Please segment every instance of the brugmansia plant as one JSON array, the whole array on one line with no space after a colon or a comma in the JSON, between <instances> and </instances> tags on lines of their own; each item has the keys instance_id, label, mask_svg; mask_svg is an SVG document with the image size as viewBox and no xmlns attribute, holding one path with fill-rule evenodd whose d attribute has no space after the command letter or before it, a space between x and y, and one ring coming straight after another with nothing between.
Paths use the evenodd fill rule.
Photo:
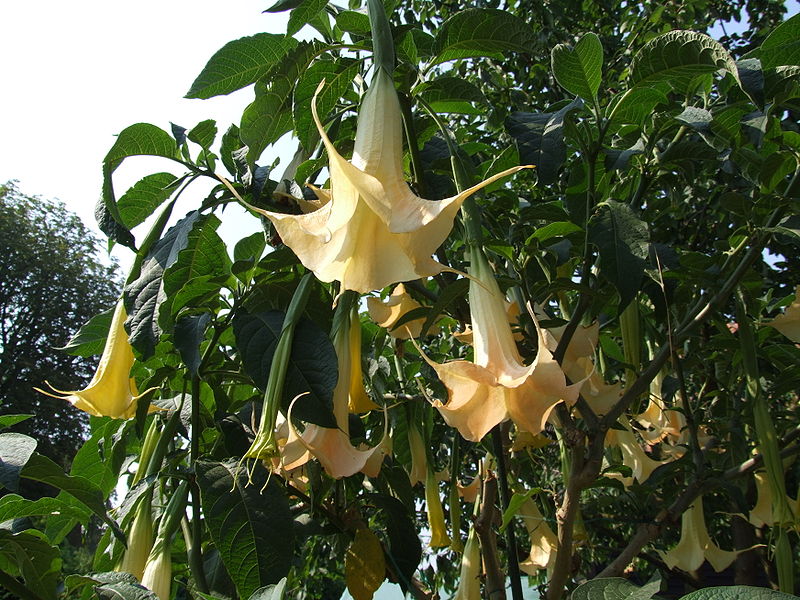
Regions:
<instances>
[{"instance_id":1,"label":"brugmansia plant","mask_svg":"<svg viewBox=\"0 0 800 600\"><path fill-rule=\"evenodd\" d=\"M254 100L221 136L213 119L188 128L137 123L120 132L104 160L99 222L110 241L136 254L112 321L103 314L78 331L66 351L87 354L104 347L95 378L81 391L53 392L91 415L88 437L68 473L36 452L36 440L13 432L0 433L0 585L19 598L231 599L371 597L388 581L418 600L447 596L520 600L533 589L544 598L706 597L691 590L715 584L714 597L793 597L798 570L800 349L798 345L800 212L800 16L785 19L775 2L748 2L752 29L717 41L700 30L738 15L744 2L595 3L475 3L350 1L348 8L313 0L281 0L270 11L289 11L287 34L262 33L230 42L213 55L186 95L201 100L252 86ZM103 524L91 565L78 574L64 568L59 550L97 518ZM139 154L169 158L174 170L149 174L119 195L115 170ZM264 231L224 242L217 230L223 219L259 219ZM211 190L181 217L176 200L201 180ZM296 146L268 167L261 157L289 132ZM23 497L23 480L46 483L50 497ZM316 33L306 42L292 37L306 24ZM230 204L246 208L246 217L231 216Z\"/></svg>"}]
</instances>

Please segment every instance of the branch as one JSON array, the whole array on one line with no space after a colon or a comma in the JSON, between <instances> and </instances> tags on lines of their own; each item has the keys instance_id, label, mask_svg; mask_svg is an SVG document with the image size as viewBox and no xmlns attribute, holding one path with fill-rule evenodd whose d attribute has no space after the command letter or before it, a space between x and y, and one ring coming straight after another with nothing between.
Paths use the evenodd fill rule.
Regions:
<instances>
[{"instance_id":1,"label":"branch","mask_svg":"<svg viewBox=\"0 0 800 600\"><path fill-rule=\"evenodd\" d=\"M473 524L480 543L481 551L486 572L486 580L485 587L487 600L506 600L505 587L505 576L501 569L497 551L496 538L494 527L500 516L495 505L498 486L497 478L490 471L484 482L480 513Z\"/></svg>"}]
</instances>

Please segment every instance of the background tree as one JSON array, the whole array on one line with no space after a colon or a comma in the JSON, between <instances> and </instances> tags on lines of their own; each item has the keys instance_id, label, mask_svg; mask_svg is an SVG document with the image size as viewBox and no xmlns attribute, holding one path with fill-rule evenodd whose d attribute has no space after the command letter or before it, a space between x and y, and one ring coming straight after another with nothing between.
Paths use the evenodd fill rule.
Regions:
<instances>
[{"instance_id":1,"label":"background tree","mask_svg":"<svg viewBox=\"0 0 800 600\"><path fill-rule=\"evenodd\" d=\"M31 418L16 425L12 430L36 436L40 452L66 466L88 434L88 417L66 402L37 393L32 388L43 386L46 380L59 389L80 389L92 375L97 359L72 356L59 349L92 317L113 307L120 284L115 263L110 265L100 255L100 243L76 215L68 211L62 203L24 195L13 181L0 186L0 414L34 414Z\"/></svg>"}]
</instances>

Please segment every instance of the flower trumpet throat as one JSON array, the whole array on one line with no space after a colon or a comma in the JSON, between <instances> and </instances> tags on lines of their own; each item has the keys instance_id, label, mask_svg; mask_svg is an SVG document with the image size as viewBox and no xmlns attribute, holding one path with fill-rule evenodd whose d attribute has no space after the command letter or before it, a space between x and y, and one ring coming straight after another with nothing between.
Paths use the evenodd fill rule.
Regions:
<instances>
[{"instance_id":1,"label":"flower trumpet throat","mask_svg":"<svg viewBox=\"0 0 800 600\"><path fill-rule=\"evenodd\" d=\"M127 315L121 298L116 305L108 335L98 367L90 383L83 390L69 391L58 390L47 384L55 394L38 388L33 388L41 393L53 397L67 400L77 408L94 416L127 419L134 417L136 413L138 400L150 391L139 394L135 381L129 374L134 362L134 356L124 325Z\"/></svg>"},{"instance_id":2,"label":"flower trumpet throat","mask_svg":"<svg viewBox=\"0 0 800 600\"><path fill-rule=\"evenodd\" d=\"M460 360L439 364L433 362L422 352L423 357L434 369L448 391L449 402L443 404L437 400L434 404L449 425L458 429L464 439L478 442L496 425L510 417L521 429L534 434L542 430L553 407L562 400L572 404L576 399L583 381L567 386L565 375L547 347L543 333L534 317L539 339L538 353L533 363L526 367L518 351L507 316L505 301L489 265L480 249L470 246L470 282L469 297L473 334L474 362Z\"/></svg>"},{"instance_id":3,"label":"flower trumpet throat","mask_svg":"<svg viewBox=\"0 0 800 600\"><path fill-rule=\"evenodd\" d=\"M521 166L505 170L454 196L440 201L431 201L416 196L406 183L403 172L402 112L391 76L383 68L376 68L374 78L360 106L352 160L348 161L339 154L323 128L316 107L316 93L312 105L312 114L329 158L330 189L316 190L321 207L301 215L283 214L247 206L271 220L284 243L292 249L304 265L324 282L340 281L343 289L364 293L383 288L391 284L438 274L445 268L431 257L450 233L455 216L464 200L473 193L499 179L527 167Z\"/></svg>"}]
</instances>

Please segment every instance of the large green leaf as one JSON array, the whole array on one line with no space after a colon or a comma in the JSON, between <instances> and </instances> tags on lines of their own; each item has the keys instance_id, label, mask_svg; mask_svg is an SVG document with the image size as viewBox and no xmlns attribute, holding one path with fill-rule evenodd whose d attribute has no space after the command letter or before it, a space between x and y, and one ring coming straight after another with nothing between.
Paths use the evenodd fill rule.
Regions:
<instances>
[{"instance_id":1,"label":"large green leaf","mask_svg":"<svg viewBox=\"0 0 800 600\"><path fill-rule=\"evenodd\" d=\"M578 42L573 49L565 44L560 44L554 47L551 53L551 61L553 73L558 83L569 92L584 99L589 100L596 97L601 82L603 59L603 49L599 37L593 33L587 33Z\"/></svg>"},{"instance_id":2,"label":"large green leaf","mask_svg":"<svg viewBox=\"0 0 800 600\"><path fill-rule=\"evenodd\" d=\"M266 147L274 143L292 128L292 102L293 92L298 79L307 69L316 49L315 44L303 42L290 51L272 68L267 76L255 86L255 100L243 112L240 126L241 138L248 148L247 160L252 167Z\"/></svg>"},{"instance_id":3,"label":"large green leaf","mask_svg":"<svg viewBox=\"0 0 800 600\"><path fill-rule=\"evenodd\" d=\"M458 12L443 23L436 33L432 49L434 57L430 64L434 65L451 60L478 57L487 57L502 58L503 51L529 52L536 42L535 33L525 21L503 10L472 8Z\"/></svg>"},{"instance_id":4,"label":"large green leaf","mask_svg":"<svg viewBox=\"0 0 800 600\"><path fill-rule=\"evenodd\" d=\"M259 462L238 463L232 462L225 463L198 461L196 468L205 522L221 558L241 597L248 598L259 588L276 583L288 573L294 554L293 520L285 494L275 478L268 478L268 470Z\"/></svg>"},{"instance_id":5,"label":"large green leaf","mask_svg":"<svg viewBox=\"0 0 800 600\"><path fill-rule=\"evenodd\" d=\"M787 65L800 65L800 14L796 14L777 27L764 41L757 53L763 68L767 69Z\"/></svg>"},{"instance_id":6,"label":"large green leaf","mask_svg":"<svg viewBox=\"0 0 800 600\"><path fill-rule=\"evenodd\" d=\"M312 116L311 106L314 95L320 83L324 79L325 83L317 96L316 103L319 116L324 125L327 118L336 106L340 98L352 87L354 78L358 74L360 67L360 62L352 60L342 60L336 61L320 60L314 62L299 78L295 91L293 110L294 127L302 147L307 150L312 149L319 138Z\"/></svg>"},{"instance_id":7,"label":"large green leaf","mask_svg":"<svg viewBox=\"0 0 800 600\"><path fill-rule=\"evenodd\" d=\"M19 491L19 481L20 473L34 453L38 443L35 439L23 434L15 433L1 433L0 438L0 485L14 492Z\"/></svg>"},{"instance_id":8,"label":"large green leaf","mask_svg":"<svg viewBox=\"0 0 800 600\"><path fill-rule=\"evenodd\" d=\"M92 481L83 477L68 475L54 462L48 458L35 452L21 471L20 476L24 478L48 484L66 493L95 514L111 527L115 534L123 540L124 536L117 525L107 514L102 489Z\"/></svg>"},{"instance_id":9,"label":"large green leaf","mask_svg":"<svg viewBox=\"0 0 800 600\"><path fill-rule=\"evenodd\" d=\"M693 79L700 75L709 74L722 69L728 71L738 80L738 71L734 60L723 46L705 34L691 31L672 31L648 41L634 58L630 67L630 77L633 85L644 86L667 81L678 93L687 91Z\"/></svg>"},{"instance_id":10,"label":"large green leaf","mask_svg":"<svg viewBox=\"0 0 800 600\"><path fill-rule=\"evenodd\" d=\"M79 520L83 519L85 513L70 503L58 498L46 497L31 501L16 494L8 494L0 498L0 523L19 518L37 516L49 516L55 513L65 514L74 519Z\"/></svg>"},{"instance_id":11,"label":"large green leaf","mask_svg":"<svg viewBox=\"0 0 800 600\"><path fill-rule=\"evenodd\" d=\"M4 529L0 529L0 569L14 576L21 576L27 587L43 600L56 599L56 588L61 572L61 560L58 548L52 546L41 533L35 530L29 530L16 534Z\"/></svg>"},{"instance_id":12,"label":"large green leaf","mask_svg":"<svg viewBox=\"0 0 800 600\"><path fill-rule=\"evenodd\" d=\"M99 585L94 588L95 596L100 600L159 600L159 598L152 592L139 584L125 581L120 581Z\"/></svg>"},{"instance_id":13,"label":"large green leaf","mask_svg":"<svg viewBox=\"0 0 800 600\"><path fill-rule=\"evenodd\" d=\"M293 417L326 427L337 427L332 411L332 396L338 377L338 366L334 348L325 332L308 319L301 319L295 330L282 401L282 407L285 414L293 399L303 394L293 406ZM233 319L233 327L244 370L262 390L266 388L270 367L279 338L285 314L279 311L252 313L239 312Z\"/></svg>"},{"instance_id":14,"label":"large green leaf","mask_svg":"<svg viewBox=\"0 0 800 600\"><path fill-rule=\"evenodd\" d=\"M63 350L70 354L85 357L102 354L109 331L114 311L114 307L93 317L79 329L77 333L70 339L64 347L58 349Z\"/></svg>"},{"instance_id":15,"label":"large green leaf","mask_svg":"<svg viewBox=\"0 0 800 600\"><path fill-rule=\"evenodd\" d=\"M653 582L641 588L622 578L600 578L585 582L576 588L570 596L570 600L647 600L654 598L659 586L659 582Z\"/></svg>"},{"instance_id":16,"label":"large green leaf","mask_svg":"<svg viewBox=\"0 0 800 600\"><path fill-rule=\"evenodd\" d=\"M177 179L172 173L160 172L145 176L125 192L117 203L122 222L127 228L133 228L145 221L157 207L170 197L175 190Z\"/></svg>"},{"instance_id":17,"label":"large green leaf","mask_svg":"<svg viewBox=\"0 0 800 600\"><path fill-rule=\"evenodd\" d=\"M192 84L185 98L209 98L214 96L228 94L253 83L263 76L285 55L298 44L293 38L279 34L260 33L229 42L214 54Z\"/></svg>"},{"instance_id":18,"label":"large green leaf","mask_svg":"<svg viewBox=\"0 0 800 600\"><path fill-rule=\"evenodd\" d=\"M123 294L128 315L126 326L130 332L130 342L146 359L152 355L162 332L159 322L159 311L161 305L167 297L164 288L163 273L177 261L179 252L188 246L189 235L195 223L201 216L198 211L193 211L173 226L153 247L143 262L138 278L125 287Z\"/></svg>"},{"instance_id":19,"label":"large green leaf","mask_svg":"<svg viewBox=\"0 0 800 600\"><path fill-rule=\"evenodd\" d=\"M211 319L210 313L201 313L203 314L185 316L178 319L175 325L174 334L174 343L180 354L181 358L186 365L191 375L196 377L201 361L200 347L205 335L205 331Z\"/></svg>"},{"instance_id":20,"label":"large green leaf","mask_svg":"<svg viewBox=\"0 0 800 600\"><path fill-rule=\"evenodd\" d=\"M655 107L669 102L668 93L670 89L667 83L663 82L645 87L635 87L630 89L622 95L612 109L609 119L609 126L617 126L625 124L643 125L648 118L652 118Z\"/></svg>"},{"instance_id":21,"label":"large green leaf","mask_svg":"<svg viewBox=\"0 0 800 600\"><path fill-rule=\"evenodd\" d=\"M472 83L464 79L456 77L441 77L417 86L415 92L423 99L437 112L447 112L465 114L478 114L483 111L474 107L473 102L484 105L488 102L482 91Z\"/></svg>"},{"instance_id":22,"label":"large green leaf","mask_svg":"<svg viewBox=\"0 0 800 600\"><path fill-rule=\"evenodd\" d=\"M195 299L208 293L208 287L203 284L200 294L191 294L189 289L196 283L202 284L214 279L220 282L215 289L219 289L230 273L231 262L225 244L216 232L221 222L214 214L202 216L195 221L188 235L185 246L178 254L177 260L163 272L163 282L165 299L159 310L159 326L166 331L170 330L179 312L186 304L180 299Z\"/></svg>"},{"instance_id":23,"label":"large green leaf","mask_svg":"<svg viewBox=\"0 0 800 600\"><path fill-rule=\"evenodd\" d=\"M5 414L0 416L0 429L4 429L26 420L34 416L35 415L29 414Z\"/></svg>"},{"instance_id":24,"label":"large green leaf","mask_svg":"<svg viewBox=\"0 0 800 600\"><path fill-rule=\"evenodd\" d=\"M329 0L303 0L297 7L293 9L289 18L287 26L287 35L292 36L296 33L315 16L322 12L327 4Z\"/></svg>"},{"instance_id":25,"label":"large green leaf","mask_svg":"<svg viewBox=\"0 0 800 600\"><path fill-rule=\"evenodd\" d=\"M125 158L142 155L157 156L178 160L178 149L174 138L161 128L148 123L137 123L126 128L119 134L116 141L105 157L103 163L103 185L102 196L95 211L100 229L113 240L134 249L134 240L121 215L116 201L112 178L113 173Z\"/></svg>"},{"instance_id":26,"label":"large green leaf","mask_svg":"<svg viewBox=\"0 0 800 600\"><path fill-rule=\"evenodd\" d=\"M763 588L748 586L738 585L736 586L720 586L701 589L684 596L679 600L796 600L797 596L776 591L767 588Z\"/></svg>"},{"instance_id":27,"label":"large green leaf","mask_svg":"<svg viewBox=\"0 0 800 600\"><path fill-rule=\"evenodd\" d=\"M599 213L592 217L589 226L589 239L598 247L600 258L600 273L614 284L620 295L620 311L635 297L639 290L647 259L649 244L649 235L647 224L638 218L628 205L610 199L600 207Z\"/></svg>"}]
</instances>

